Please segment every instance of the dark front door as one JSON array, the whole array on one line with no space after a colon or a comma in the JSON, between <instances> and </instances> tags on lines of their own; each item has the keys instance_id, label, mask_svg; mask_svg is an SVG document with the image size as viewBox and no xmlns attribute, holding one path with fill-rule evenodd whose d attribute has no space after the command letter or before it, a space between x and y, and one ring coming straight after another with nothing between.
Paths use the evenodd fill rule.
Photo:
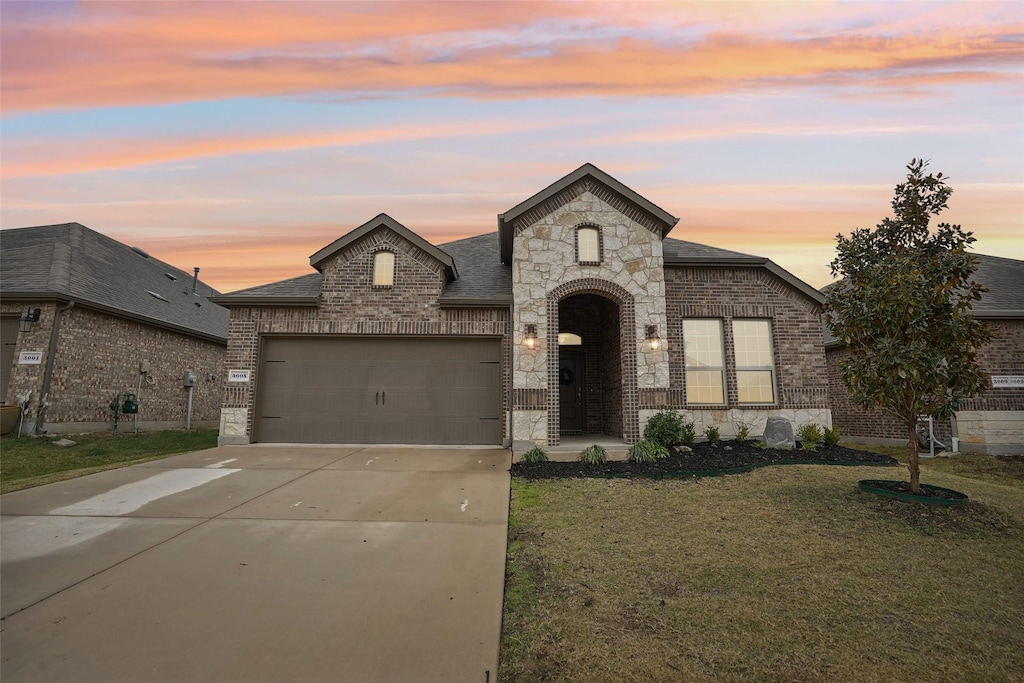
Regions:
<instances>
[{"instance_id":1,"label":"dark front door","mask_svg":"<svg viewBox=\"0 0 1024 683\"><path fill-rule=\"evenodd\" d=\"M559 392L560 414L560 434L580 434L584 431L583 380L584 374L582 350L578 348L560 348L559 353Z\"/></svg>"}]
</instances>

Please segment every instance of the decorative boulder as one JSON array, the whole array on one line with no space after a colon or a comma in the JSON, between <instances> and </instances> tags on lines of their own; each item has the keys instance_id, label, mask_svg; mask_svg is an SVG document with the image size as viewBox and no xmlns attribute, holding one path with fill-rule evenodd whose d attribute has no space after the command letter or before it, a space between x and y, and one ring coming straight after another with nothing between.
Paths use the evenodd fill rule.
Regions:
<instances>
[{"instance_id":1,"label":"decorative boulder","mask_svg":"<svg viewBox=\"0 0 1024 683\"><path fill-rule=\"evenodd\" d=\"M781 450L791 450L796 447L796 443L792 424L788 419L781 417L768 417L764 431L764 441L769 448Z\"/></svg>"}]
</instances>

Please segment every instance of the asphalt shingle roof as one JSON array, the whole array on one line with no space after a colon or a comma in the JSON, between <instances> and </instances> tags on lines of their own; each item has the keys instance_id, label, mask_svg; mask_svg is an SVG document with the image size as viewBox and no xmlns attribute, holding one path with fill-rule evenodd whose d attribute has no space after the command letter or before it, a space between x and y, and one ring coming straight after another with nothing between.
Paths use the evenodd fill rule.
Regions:
<instances>
[{"instance_id":1,"label":"asphalt shingle roof","mask_svg":"<svg viewBox=\"0 0 1024 683\"><path fill-rule=\"evenodd\" d=\"M152 257L145 256L128 246L77 223L11 229L0 232L0 292L6 300L53 298L70 299L81 304L143 320L160 326L227 342L229 311L206 298L218 293L200 280L194 296L191 291L193 275Z\"/></svg>"},{"instance_id":2,"label":"asphalt shingle roof","mask_svg":"<svg viewBox=\"0 0 1024 683\"><path fill-rule=\"evenodd\" d=\"M438 245L439 249L452 257L459 274L458 279L448 283L441 295L441 301L469 300L492 301L506 304L512 297L511 266L502 264L499 259L499 234L495 232ZM320 293L321 273L311 273L306 275L233 292L223 295L225 302L235 303L240 300L287 299L316 298ZM665 258L708 259L751 260L759 264L763 258L677 239L664 239Z\"/></svg>"},{"instance_id":3,"label":"asphalt shingle roof","mask_svg":"<svg viewBox=\"0 0 1024 683\"><path fill-rule=\"evenodd\" d=\"M449 299L466 299L511 300L512 292L511 266L500 263L498 233L495 232L439 245L440 249L452 256L459 273L459 278L448 284L441 296L442 301Z\"/></svg>"}]
</instances>

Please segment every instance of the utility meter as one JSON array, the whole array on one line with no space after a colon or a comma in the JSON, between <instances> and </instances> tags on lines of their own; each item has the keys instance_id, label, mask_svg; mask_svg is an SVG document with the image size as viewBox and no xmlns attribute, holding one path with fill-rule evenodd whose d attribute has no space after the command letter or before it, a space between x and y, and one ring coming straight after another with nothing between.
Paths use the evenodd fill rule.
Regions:
<instances>
[{"instance_id":1,"label":"utility meter","mask_svg":"<svg viewBox=\"0 0 1024 683\"><path fill-rule=\"evenodd\" d=\"M185 370L183 377L183 383L184 387L193 387L196 383L196 372L189 370Z\"/></svg>"},{"instance_id":2,"label":"utility meter","mask_svg":"<svg viewBox=\"0 0 1024 683\"><path fill-rule=\"evenodd\" d=\"M137 414L139 410L139 404L135 394L130 393L126 393L123 400L122 411L125 414Z\"/></svg>"}]
</instances>

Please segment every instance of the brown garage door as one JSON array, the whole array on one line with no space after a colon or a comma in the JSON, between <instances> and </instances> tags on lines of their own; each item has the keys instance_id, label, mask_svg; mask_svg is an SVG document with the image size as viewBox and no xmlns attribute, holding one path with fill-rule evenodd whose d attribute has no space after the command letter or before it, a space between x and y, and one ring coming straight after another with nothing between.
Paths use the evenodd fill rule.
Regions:
<instances>
[{"instance_id":1,"label":"brown garage door","mask_svg":"<svg viewBox=\"0 0 1024 683\"><path fill-rule=\"evenodd\" d=\"M297 443L500 444L502 440L500 341L496 339L422 338L267 337L264 341L258 387L256 439L263 442Z\"/></svg>"}]
</instances>

